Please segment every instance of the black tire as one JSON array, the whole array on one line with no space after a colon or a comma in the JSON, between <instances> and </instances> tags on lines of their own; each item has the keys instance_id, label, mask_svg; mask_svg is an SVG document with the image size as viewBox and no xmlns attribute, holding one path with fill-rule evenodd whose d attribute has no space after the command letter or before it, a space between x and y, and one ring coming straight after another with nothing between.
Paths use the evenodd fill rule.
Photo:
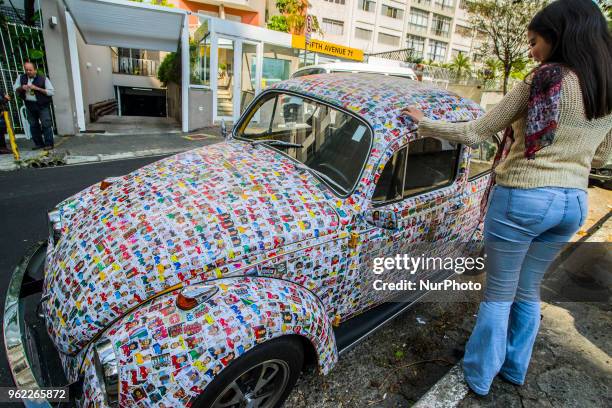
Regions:
<instances>
[{"instance_id":1,"label":"black tire","mask_svg":"<svg viewBox=\"0 0 612 408\"><path fill-rule=\"evenodd\" d=\"M249 383L253 374L260 373L265 366L269 370L273 370L273 365L278 365L279 370L277 376L284 369L288 370L286 380L279 381L278 385L274 384L275 394L268 399L264 399L262 407L269 408L276 408L281 407L299 378L304 360L304 352L301 340L295 336L284 336L266 342L255 347L234 361L217 376L194 401L192 408L211 408L225 396L224 401L235 399L226 397L235 389L227 389L236 381L245 384ZM246 406L246 400L244 405L237 404L231 406L240 407ZM247 378L246 382L239 380Z\"/></svg>"}]
</instances>

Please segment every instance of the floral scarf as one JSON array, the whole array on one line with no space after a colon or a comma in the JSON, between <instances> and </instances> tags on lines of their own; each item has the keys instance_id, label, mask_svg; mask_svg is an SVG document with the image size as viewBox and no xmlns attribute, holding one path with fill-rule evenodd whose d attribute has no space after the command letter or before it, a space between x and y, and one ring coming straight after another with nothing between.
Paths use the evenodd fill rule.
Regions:
<instances>
[{"instance_id":1,"label":"floral scarf","mask_svg":"<svg viewBox=\"0 0 612 408\"><path fill-rule=\"evenodd\" d=\"M534 73L531 85L528 105L526 129L525 130L525 157L530 160L535 158L535 153L542 148L552 144L558 124L559 116L559 104L561 95L562 67L558 64L544 64L537 69Z\"/></svg>"}]
</instances>

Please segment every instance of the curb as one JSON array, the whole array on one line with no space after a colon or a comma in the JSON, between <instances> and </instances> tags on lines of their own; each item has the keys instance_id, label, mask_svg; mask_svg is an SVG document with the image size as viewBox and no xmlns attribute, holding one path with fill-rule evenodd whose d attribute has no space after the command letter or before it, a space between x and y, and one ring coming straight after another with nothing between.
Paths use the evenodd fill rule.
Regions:
<instances>
[{"instance_id":1,"label":"curb","mask_svg":"<svg viewBox=\"0 0 612 408\"><path fill-rule=\"evenodd\" d=\"M465 383L460 363L458 363L443 377L424 395L413 406L413 408L452 408L457 406L464 398L468 392L468 388Z\"/></svg>"},{"instance_id":2,"label":"curb","mask_svg":"<svg viewBox=\"0 0 612 408\"><path fill-rule=\"evenodd\" d=\"M67 155L62 158L66 165L73 165L98 162L102 162L129 159L167 155L180 153L192 149L190 148L186 149L153 149L131 152L127 152L108 154L86 155ZM29 166L16 163L13 161L5 163L0 163L0 171L13 171L22 168L28 168Z\"/></svg>"},{"instance_id":3,"label":"curb","mask_svg":"<svg viewBox=\"0 0 612 408\"><path fill-rule=\"evenodd\" d=\"M469 390L465 382L460 362L455 365L414 404L412 408L453 408L458 406L468 393ZM590 229L590 233L583 242L606 242L607 235L612 227L612 212L607 214ZM563 254L557 255L557 260Z\"/></svg>"}]
</instances>

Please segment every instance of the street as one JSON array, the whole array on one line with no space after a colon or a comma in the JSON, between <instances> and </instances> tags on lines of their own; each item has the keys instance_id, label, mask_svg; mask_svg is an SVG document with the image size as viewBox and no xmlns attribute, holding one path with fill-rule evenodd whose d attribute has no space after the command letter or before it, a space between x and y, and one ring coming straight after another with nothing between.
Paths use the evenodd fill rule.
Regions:
<instances>
[{"instance_id":1,"label":"street","mask_svg":"<svg viewBox=\"0 0 612 408\"><path fill-rule=\"evenodd\" d=\"M147 157L149 158L107 162L85 165L57 167L38 169L27 169L10 172L0 172L0 208L2 231L0 235L0 292L0 304L4 305L6 288L14 268L27 248L39 240L45 240L48 233L46 214L55 204L86 187L107 177L123 175L142 166L160 159L162 157ZM12 382L4 352L2 352L0 358L0 386L11 386ZM4 350L3 338L0 341Z\"/></svg>"},{"instance_id":2,"label":"street","mask_svg":"<svg viewBox=\"0 0 612 408\"><path fill-rule=\"evenodd\" d=\"M429 302L418 304L341 358L339 364L331 374L325 377L309 372L303 374L296 388L287 401L287 406L309 408L313 407L360 406L402 407L411 405L430 389L461 357L461 350L471 331L477 306L476 302L448 302L440 298L429 298ZM555 379L548 374L552 369L570 373L575 367L587 364L594 365L592 371L579 377L567 375L563 378L565 390L573 389L579 383L591 390L591 402L585 406L596 406L605 399L605 388L601 381L610 363L598 362L604 353L609 352L610 342L601 340L585 354L576 350L587 346L592 338L601 339L609 326L610 312L601 304L545 305L543 313L545 317L540 339L537 343L528 384L520 394L513 386L496 382L493 388L498 399L481 401L465 400L462 406L493 406L505 400L528 405L548 402L568 406L577 399L562 393L552 399L547 393ZM125 160L83 165L24 170L0 173L0 187L4 193L0 199L3 233L0 237L0 288L0 304L4 304L5 290L14 267L29 246L47 237L46 212L61 200L106 177L122 175L161 158L150 157L142 159ZM610 192L597 188L591 188L590 224L594 223L608 211ZM572 260L593 269L607 267L603 260L593 261L594 256L577 254ZM555 327L563 327L566 332L572 331L571 339L577 346L566 350L561 340L555 338ZM0 358L0 386L13 386L4 353ZM564 358L564 363L551 368L547 352L551 348L555 354ZM590 317L595 317L601 324L588 324ZM574 318L585 322L574 328Z\"/></svg>"}]
</instances>

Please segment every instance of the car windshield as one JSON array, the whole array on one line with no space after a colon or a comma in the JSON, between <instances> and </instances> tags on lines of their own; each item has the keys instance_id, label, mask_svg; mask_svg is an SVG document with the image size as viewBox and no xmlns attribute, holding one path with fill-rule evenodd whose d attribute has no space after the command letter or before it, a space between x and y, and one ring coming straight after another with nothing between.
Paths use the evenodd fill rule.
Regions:
<instances>
[{"instance_id":1,"label":"car windshield","mask_svg":"<svg viewBox=\"0 0 612 408\"><path fill-rule=\"evenodd\" d=\"M235 134L237 138L246 139L255 145L265 145L281 151L303 164L295 167L312 172L333 189L343 195L351 191L357 182L369 153L372 135L368 126L360 120L349 114L324 104L295 95L273 92L261 98L245 118Z\"/></svg>"}]
</instances>

